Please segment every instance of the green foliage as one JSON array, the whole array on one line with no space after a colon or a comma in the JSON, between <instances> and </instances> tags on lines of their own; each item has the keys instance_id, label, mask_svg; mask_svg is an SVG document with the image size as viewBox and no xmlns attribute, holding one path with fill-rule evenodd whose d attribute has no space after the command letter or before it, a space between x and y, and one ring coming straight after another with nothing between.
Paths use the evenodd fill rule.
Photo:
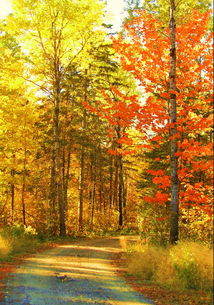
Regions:
<instances>
[{"instance_id":1,"label":"green foliage","mask_svg":"<svg viewBox=\"0 0 214 305\"><path fill-rule=\"evenodd\" d=\"M155 245L159 245L163 246L167 244L169 239L169 219L165 216L169 213L168 212L165 206L154 204L143 203L140 205L140 209L138 217L139 229L141 237L144 242L148 244Z\"/></svg>"},{"instance_id":2,"label":"green foliage","mask_svg":"<svg viewBox=\"0 0 214 305\"><path fill-rule=\"evenodd\" d=\"M181 266L176 264L174 264L174 267L176 271L178 279L182 282L185 288L190 289L197 289L199 286L199 274L197 266L198 265L194 262L188 262L184 260L183 264Z\"/></svg>"}]
</instances>

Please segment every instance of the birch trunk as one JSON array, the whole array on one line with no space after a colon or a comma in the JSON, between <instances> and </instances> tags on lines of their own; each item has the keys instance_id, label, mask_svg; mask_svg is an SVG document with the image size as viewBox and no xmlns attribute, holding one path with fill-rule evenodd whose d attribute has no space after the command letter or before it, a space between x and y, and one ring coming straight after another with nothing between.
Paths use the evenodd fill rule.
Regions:
<instances>
[{"instance_id":1,"label":"birch trunk","mask_svg":"<svg viewBox=\"0 0 214 305\"><path fill-rule=\"evenodd\" d=\"M171 114L170 112L171 122L171 218L170 239L170 243L175 244L178 240L178 232L179 234L178 225L179 201L179 192L178 169L178 157L175 155L178 149L178 145L177 140L175 136L177 133L177 121L176 98L176 93L175 95L176 87L176 31L175 10L176 12L175 0L170 0L170 25L169 23L170 32L170 88L173 92L170 96Z\"/></svg>"}]
</instances>

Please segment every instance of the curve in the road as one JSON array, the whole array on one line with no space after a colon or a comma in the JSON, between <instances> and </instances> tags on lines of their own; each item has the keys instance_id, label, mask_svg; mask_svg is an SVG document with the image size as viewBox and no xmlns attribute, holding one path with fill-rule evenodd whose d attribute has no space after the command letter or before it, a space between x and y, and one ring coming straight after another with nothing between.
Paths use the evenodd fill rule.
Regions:
<instances>
[{"instance_id":1,"label":"curve in the road","mask_svg":"<svg viewBox=\"0 0 214 305\"><path fill-rule=\"evenodd\" d=\"M123 278L119 277L115 271L115 267L111 263L113 253L121 252L119 238L108 238L102 239L85 240L68 245L60 246L54 249L43 252L27 259L23 265L19 266L13 274L7 279L5 295L0 305L60 305L58 304L69 305L128 305L153 304L153 302L144 298L142 295L134 291L128 286Z\"/></svg>"}]
</instances>

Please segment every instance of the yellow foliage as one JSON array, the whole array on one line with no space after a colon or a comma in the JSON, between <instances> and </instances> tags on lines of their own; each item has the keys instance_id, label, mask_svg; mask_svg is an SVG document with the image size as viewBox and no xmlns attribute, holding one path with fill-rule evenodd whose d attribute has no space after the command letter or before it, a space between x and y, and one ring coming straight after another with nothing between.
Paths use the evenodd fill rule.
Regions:
<instances>
[{"instance_id":1,"label":"yellow foliage","mask_svg":"<svg viewBox=\"0 0 214 305\"><path fill-rule=\"evenodd\" d=\"M10 243L0 235L0 258L5 257L10 251Z\"/></svg>"}]
</instances>

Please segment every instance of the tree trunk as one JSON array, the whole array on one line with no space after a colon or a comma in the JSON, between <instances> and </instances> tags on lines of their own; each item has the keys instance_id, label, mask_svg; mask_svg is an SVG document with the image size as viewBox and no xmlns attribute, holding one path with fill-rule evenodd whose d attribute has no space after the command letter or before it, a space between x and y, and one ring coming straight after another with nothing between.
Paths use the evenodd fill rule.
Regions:
<instances>
[{"instance_id":1,"label":"tree trunk","mask_svg":"<svg viewBox=\"0 0 214 305\"><path fill-rule=\"evenodd\" d=\"M26 226L26 210L25 199L25 195L26 179L26 160L27 162L26 157L26 149L25 147L24 156L23 171L22 180L22 184L21 197L22 209L23 221L23 225Z\"/></svg>"},{"instance_id":2,"label":"tree trunk","mask_svg":"<svg viewBox=\"0 0 214 305\"><path fill-rule=\"evenodd\" d=\"M11 221L13 225L14 222L14 215L15 199L15 188L14 181L15 171L13 168L11 171L11 180L12 178L11 187Z\"/></svg>"},{"instance_id":3,"label":"tree trunk","mask_svg":"<svg viewBox=\"0 0 214 305\"><path fill-rule=\"evenodd\" d=\"M62 176L61 155L60 139L59 118L59 110L60 100L59 95L60 93L59 80L57 79L55 84L56 88L55 106L54 109L54 136L55 144L56 164L56 181L58 198L59 218L59 222L60 236L65 236L66 234L65 216L63 194L63 183Z\"/></svg>"},{"instance_id":4,"label":"tree trunk","mask_svg":"<svg viewBox=\"0 0 214 305\"><path fill-rule=\"evenodd\" d=\"M123 210L124 217L124 221L126 221L126 212L127 200L128 184L128 177L126 173L124 173L125 182L124 180L123 183L123 206L124 212Z\"/></svg>"},{"instance_id":5,"label":"tree trunk","mask_svg":"<svg viewBox=\"0 0 214 305\"><path fill-rule=\"evenodd\" d=\"M170 115L171 119L171 218L170 239L170 243L175 244L178 240L178 232L179 234L178 225L179 201L179 192L178 169L178 158L176 155L178 148L177 140L175 136L176 136L177 132L177 121L176 98L176 93L175 95L176 87L176 32L175 11L176 9L175 4L175 0L170 0L170 22L169 26L170 30L170 73L169 75L170 79L170 92L172 89L173 93L170 93L170 99L171 111Z\"/></svg>"},{"instance_id":6,"label":"tree trunk","mask_svg":"<svg viewBox=\"0 0 214 305\"><path fill-rule=\"evenodd\" d=\"M109 175L109 209L110 211L112 207L113 193L113 157L111 154L110 159Z\"/></svg>"},{"instance_id":7,"label":"tree trunk","mask_svg":"<svg viewBox=\"0 0 214 305\"><path fill-rule=\"evenodd\" d=\"M113 204L116 209L118 209L118 179L119 181L118 176L118 156L115 156L115 160L114 164L115 168L114 179L113 197Z\"/></svg>"},{"instance_id":8,"label":"tree trunk","mask_svg":"<svg viewBox=\"0 0 214 305\"><path fill-rule=\"evenodd\" d=\"M84 173L85 157L85 153L83 145L82 144L81 151L80 168L80 179L79 183L80 187L79 192L79 207L78 211L79 219L78 218L79 226L79 231L82 231L83 229L83 201L84 183Z\"/></svg>"},{"instance_id":9,"label":"tree trunk","mask_svg":"<svg viewBox=\"0 0 214 305\"><path fill-rule=\"evenodd\" d=\"M65 210L67 210L68 200L68 188L70 173L70 167L71 151L71 144L69 144L67 156L66 165L65 175L64 180L64 184L63 188L64 192L64 200Z\"/></svg>"},{"instance_id":10,"label":"tree trunk","mask_svg":"<svg viewBox=\"0 0 214 305\"><path fill-rule=\"evenodd\" d=\"M119 180L118 195L118 199L119 215L119 226L120 228L123 224L123 164L122 155L120 155L118 156L119 166Z\"/></svg>"},{"instance_id":11,"label":"tree trunk","mask_svg":"<svg viewBox=\"0 0 214 305\"><path fill-rule=\"evenodd\" d=\"M60 236L65 236L66 234L65 212L63 190L63 184L61 154L60 128L60 116L61 94L61 87L62 79L60 63L60 58L61 38L57 28L56 19L52 22L51 33L53 44L53 65L51 68L53 72L53 96L54 108L53 112L54 116L53 124L54 134L54 143L55 165L55 181L57 189L57 195L59 215L59 232Z\"/></svg>"},{"instance_id":12,"label":"tree trunk","mask_svg":"<svg viewBox=\"0 0 214 305\"><path fill-rule=\"evenodd\" d=\"M91 195L90 199L91 211L91 216L90 223L91 229L93 229L94 219L95 206L96 194L96 161L96 149L94 153L95 154L91 154L91 187Z\"/></svg>"},{"instance_id":13,"label":"tree trunk","mask_svg":"<svg viewBox=\"0 0 214 305\"><path fill-rule=\"evenodd\" d=\"M50 208L49 219L49 225L50 229L49 229L51 234L55 235L57 231L57 227L58 219L56 211L57 190L56 179L56 172L55 155L55 151L53 151L52 154L51 176L50 185L50 189L49 204Z\"/></svg>"},{"instance_id":14,"label":"tree trunk","mask_svg":"<svg viewBox=\"0 0 214 305\"><path fill-rule=\"evenodd\" d=\"M92 198L91 199L91 227L93 230L94 218L95 207L96 193L96 167L95 170L93 180Z\"/></svg>"},{"instance_id":15,"label":"tree trunk","mask_svg":"<svg viewBox=\"0 0 214 305\"><path fill-rule=\"evenodd\" d=\"M102 211L104 206L103 205L103 180L102 173L103 175L102 171L101 160L99 163L99 210L101 214Z\"/></svg>"},{"instance_id":16,"label":"tree trunk","mask_svg":"<svg viewBox=\"0 0 214 305\"><path fill-rule=\"evenodd\" d=\"M83 229L83 201L84 193L83 195L84 189L84 175L85 157L85 149L83 143L82 142L81 146L80 169L79 194L79 200L78 215L79 231L82 231ZM87 68L85 71L85 76L84 95L84 100L87 101L87 88L88 84L87 75ZM86 126L86 109L84 109L83 112L82 130L84 133Z\"/></svg>"},{"instance_id":17,"label":"tree trunk","mask_svg":"<svg viewBox=\"0 0 214 305\"><path fill-rule=\"evenodd\" d=\"M123 224L123 191L124 187L123 174L123 159L122 154L119 154L118 157L118 163L119 173L118 190L118 201L119 219L119 226L120 228ZM117 136L119 140L121 137L121 127L119 126L118 125L116 130L117 132ZM121 150L122 149L122 145L120 142L117 147Z\"/></svg>"}]
</instances>

